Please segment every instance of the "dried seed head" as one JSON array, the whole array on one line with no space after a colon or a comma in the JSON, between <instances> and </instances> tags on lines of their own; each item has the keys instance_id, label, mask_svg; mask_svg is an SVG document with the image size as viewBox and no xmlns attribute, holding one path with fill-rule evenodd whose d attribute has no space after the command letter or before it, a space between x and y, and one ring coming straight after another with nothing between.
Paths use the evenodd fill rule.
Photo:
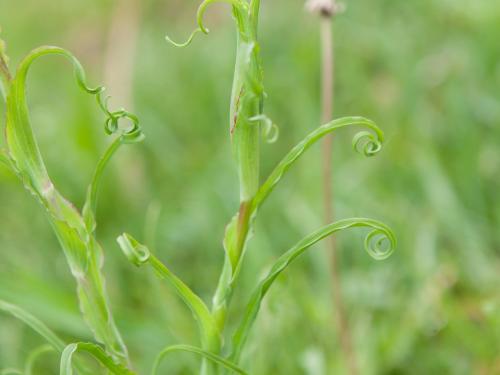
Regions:
<instances>
[{"instance_id":1,"label":"dried seed head","mask_svg":"<svg viewBox=\"0 0 500 375\"><path fill-rule=\"evenodd\" d=\"M343 3L340 3L335 0L308 0L305 5L307 10L312 13L317 14L323 17L333 17L338 14L344 11L345 7Z\"/></svg>"}]
</instances>

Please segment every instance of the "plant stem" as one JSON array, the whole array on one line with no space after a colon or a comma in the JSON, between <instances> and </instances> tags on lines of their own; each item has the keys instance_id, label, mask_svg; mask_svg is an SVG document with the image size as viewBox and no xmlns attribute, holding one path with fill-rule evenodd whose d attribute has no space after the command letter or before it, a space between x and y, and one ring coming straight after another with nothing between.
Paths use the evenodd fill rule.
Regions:
<instances>
[{"instance_id":1,"label":"plant stem","mask_svg":"<svg viewBox=\"0 0 500 375\"><path fill-rule=\"evenodd\" d=\"M322 57L321 68L321 114L322 124L331 120L333 116L334 96L334 75L335 63L333 30L332 32L333 20L337 6L334 2L330 2L331 11L320 10L320 33ZM330 259L330 274L332 285L332 297L335 307L336 324L339 332L341 348L348 368L349 374L353 375L357 375L357 365L352 346L351 334L348 321L346 316L344 302L342 296L341 280L339 266L339 256L335 238L334 236L330 236L325 241L327 253ZM328 134L323 142L322 150L323 184L324 222L328 224L334 221L333 196L333 178L332 174L333 168L332 162L333 136Z\"/></svg>"}]
</instances>

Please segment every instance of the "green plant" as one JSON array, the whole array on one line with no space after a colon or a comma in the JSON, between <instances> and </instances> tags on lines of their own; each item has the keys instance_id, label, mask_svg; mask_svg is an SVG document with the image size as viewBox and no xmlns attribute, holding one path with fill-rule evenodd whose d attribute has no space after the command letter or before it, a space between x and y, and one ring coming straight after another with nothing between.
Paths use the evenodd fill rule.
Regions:
<instances>
[{"instance_id":1,"label":"green plant","mask_svg":"<svg viewBox=\"0 0 500 375\"><path fill-rule=\"evenodd\" d=\"M95 237L96 224L95 219L98 186L105 167L112 156L122 144L138 142L144 139L136 117L124 110L112 111L108 110L103 87L91 88L87 85L84 71L78 60L69 52L61 48L48 46L35 49L22 60L14 77L9 72L3 47L1 51L1 65L6 95L7 116L5 130L7 150L2 152L2 159L19 178L25 187L42 206L64 252L77 285L77 292L82 313L96 340L104 345L106 350L116 363L122 366L130 366L127 349L114 322L106 293L102 271L103 259L102 250ZM84 206L81 213L59 193L50 179L30 124L26 99L26 80L28 72L33 62L40 57L53 54L63 56L70 60L74 68L77 84L86 92L95 96L100 107L106 115L105 130L108 135L118 134L99 161L88 189ZM123 129L118 125L121 118L130 120L132 125Z\"/></svg>"},{"instance_id":2,"label":"green plant","mask_svg":"<svg viewBox=\"0 0 500 375\"><path fill-rule=\"evenodd\" d=\"M102 272L102 251L95 237L96 226L95 217L99 181L110 158L122 144L138 142L144 138L135 116L125 110L109 111L101 87L93 89L87 85L83 68L73 55L63 49L55 47L42 47L33 51L21 62L15 75L10 74L2 45L0 63L7 106L6 138L7 150L2 153L2 161L12 169L45 210L68 261L72 273L77 283L81 311L100 346L94 343L74 343L66 345L41 323L21 310L7 303L1 303L1 308L24 321L42 335L61 356L61 374L71 374L73 370L73 357L76 352L87 352L113 374L135 374L126 347L115 325L105 290ZM227 332L226 325L228 310L259 209L287 172L308 148L325 136L337 130L357 126L365 129L354 135L353 148L367 156L373 156L381 150L384 139L383 133L373 121L360 117L348 117L327 122L312 132L287 153L264 182L260 184L260 145L262 136L271 143L277 139L277 128L263 112L265 94L257 34L260 0L205 0L199 7L197 16L198 26L186 43L175 45L184 47L191 42L196 32L209 33L203 24L203 17L208 5L217 2L225 2L231 5L237 28L237 53L230 108L229 130L240 183L240 209L227 225L224 240L225 260L210 307L147 248L128 234L119 235L117 241L126 256L135 266L150 265L159 277L167 281L189 308L198 324L201 347L182 345L169 346L160 352L151 372L156 374L162 361L171 352L184 351L203 357L201 374L218 374L224 369L246 374L239 366L241 354L258 313L263 299L277 277L298 257L320 240L344 229L359 227L371 229L365 240L365 248L374 259L386 259L396 247L396 238L390 229L378 221L362 218L341 220L325 226L301 240L277 260L265 278L257 284L238 326L232 334ZM30 125L26 100L26 76L33 61L39 57L55 53L68 58L74 66L77 83L87 93L96 96L98 104L106 116L105 130L108 135L117 135L96 167L81 213L58 192L50 180ZM87 373L86 363L76 360L74 366L81 373ZM119 126L121 118L131 121L128 127Z\"/></svg>"}]
</instances>

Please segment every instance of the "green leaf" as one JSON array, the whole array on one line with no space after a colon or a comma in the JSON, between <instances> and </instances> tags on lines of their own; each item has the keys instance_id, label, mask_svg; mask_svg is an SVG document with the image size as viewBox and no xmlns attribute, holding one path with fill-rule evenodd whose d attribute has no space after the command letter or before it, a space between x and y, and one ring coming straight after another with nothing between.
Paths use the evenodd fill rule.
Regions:
<instances>
[{"instance_id":1,"label":"green leaf","mask_svg":"<svg viewBox=\"0 0 500 375\"><path fill-rule=\"evenodd\" d=\"M172 345L162 350L157 357L154 363L151 375L156 375L159 367L162 361L167 355L177 351L183 351L193 353L201 356L215 364L221 365L226 368L238 374L247 375L248 373L243 370L233 363L219 356L212 353L196 347L188 345Z\"/></svg>"},{"instance_id":2,"label":"green leaf","mask_svg":"<svg viewBox=\"0 0 500 375\"><path fill-rule=\"evenodd\" d=\"M213 3L225 3L229 4L233 6L233 12L237 19L244 19L244 15L247 13L248 5L245 1L239 0L204 0L198 8L197 13L197 22L199 26L193 31L185 42L176 42L167 35L165 37L166 41L176 47L182 48L190 45L196 35L201 32L205 34L209 34L209 29L204 26L203 21L203 17L209 5ZM244 31L243 25L239 30Z\"/></svg>"},{"instance_id":3,"label":"green leaf","mask_svg":"<svg viewBox=\"0 0 500 375\"><path fill-rule=\"evenodd\" d=\"M165 37L166 41L174 46L179 48L183 48L189 46L193 40L197 33L199 33L203 31L199 28L198 28L193 31L185 42L180 42L182 43L176 42L167 35Z\"/></svg>"},{"instance_id":4,"label":"green leaf","mask_svg":"<svg viewBox=\"0 0 500 375\"><path fill-rule=\"evenodd\" d=\"M87 84L84 70L80 63L70 52L58 47L45 46L36 49L29 53L20 64L16 74L9 86L7 102L6 140L8 151L8 157L12 168L19 176L28 191L32 193L46 210L51 224L65 254L72 273L77 282L80 307L85 320L91 329L97 341L105 344L107 350L124 364L128 363L127 349L114 322L105 289L102 271L102 251L93 234L96 225L94 215L97 196L97 187L105 166L120 144L138 142L144 138L139 126L137 117L123 109L112 111L108 109L103 87L91 88ZM61 55L69 60L73 66L76 80L79 87L89 94L94 95L99 106L105 115L104 129L107 134L117 134L117 138L108 149L99 163L89 188L83 217L74 206L57 191L48 174L29 120L26 93L26 82L28 71L35 60L45 55ZM127 128L119 125L121 118L129 121Z\"/></svg>"},{"instance_id":5,"label":"green leaf","mask_svg":"<svg viewBox=\"0 0 500 375\"><path fill-rule=\"evenodd\" d=\"M238 230L238 222L239 214L236 214L231 220L227 226L226 225L225 233L223 241L223 246L225 250L226 255L230 261L231 267L233 271L236 269L240 255L237 248Z\"/></svg>"},{"instance_id":6,"label":"green leaf","mask_svg":"<svg viewBox=\"0 0 500 375\"><path fill-rule=\"evenodd\" d=\"M36 332L48 342L51 348L57 352L62 353L66 346L66 343L62 340L49 328L42 322L31 314L19 307L15 305L2 300L0 300L0 310L18 319L27 325ZM49 350L46 345L45 345L32 352L28 358L26 366L26 375L29 375L29 371L33 363L39 355L44 354L41 352L46 352L45 348ZM88 370L81 364L77 362L76 366L81 374L89 374Z\"/></svg>"},{"instance_id":7,"label":"green leaf","mask_svg":"<svg viewBox=\"0 0 500 375\"><path fill-rule=\"evenodd\" d=\"M111 111L107 108L106 98L103 97L104 87L90 88L86 82L85 72L79 61L68 51L59 47L43 46L30 52L19 65L17 72L9 87L7 102L7 111L6 134L9 155L19 171L27 180L35 192L43 197L45 192L52 186L29 120L26 96L26 80L28 72L32 64L37 58L47 55L61 55L69 59L73 66L76 80L79 87L90 94L95 95L99 106L106 115L105 130L108 135L119 132L124 142L134 142L143 138L136 116L122 109ZM119 127L118 122L122 117L131 121L132 126L124 130Z\"/></svg>"},{"instance_id":8,"label":"green leaf","mask_svg":"<svg viewBox=\"0 0 500 375\"><path fill-rule=\"evenodd\" d=\"M53 348L59 352L63 351L66 344L51 330L43 323L32 315L21 308L15 305L2 300L0 300L0 311L7 313L20 320L30 327L47 341Z\"/></svg>"},{"instance_id":9,"label":"green leaf","mask_svg":"<svg viewBox=\"0 0 500 375\"><path fill-rule=\"evenodd\" d=\"M277 185L284 175L306 150L323 137L328 134L345 127L358 126L367 128L372 132L364 131L360 132L355 135L353 141L353 146L358 152L362 152L367 156L372 156L380 151L384 140L384 135L381 129L371 120L361 117L345 117L330 122L321 126L312 132L293 148L280 162L261 186L258 191L253 202L252 212L256 211Z\"/></svg>"},{"instance_id":10,"label":"green leaf","mask_svg":"<svg viewBox=\"0 0 500 375\"><path fill-rule=\"evenodd\" d=\"M1 163L8 167L11 167L10 161L5 151L1 150L0 151L0 163Z\"/></svg>"},{"instance_id":11,"label":"green leaf","mask_svg":"<svg viewBox=\"0 0 500 375\"><path fill-rule=\"evenodd\" d=\"M112 357L107 354L100 346L92 343L85 343L82 342L78 343L73 343L68 345L63 351L60 364L60 375L73 375L73 356L78 352L84 352L91 355L96 361L106 368L112 373L116 375L134 375L136 374L122 365L115 363Z\"/></svg>"},{"instance_id":12,"label":"green leaf","mask_svg":"<svg viewBox=\"0 0 500 375\"><path fill-rule=\"evenodd\" d=\"M174 274L159 260L152 254L147 247L141 244L128 234L125 233L117 238L117 242L124 253L131 262L138 267L144 264L149 264L156 272L159 277L168 281L174 288L178 295L184 302L191 311L198 325L202 344L203 347L216 352L220 347L220 334L217 328L215 321L205 303L180 279Z\"/></svg>"},{"instance_id":13,"label":"green leaf","mask_svg":"<svg viewBox=\"0 0 500 375\"><path fill-rule=\"evenodd\" d=\"M87 190L87 194L85 203L82 212L85 223L88 230L91 233L95 231L96 223L95 218L97 207L97 198L98 188L104 172L105 168L113 156L122 144L127 144L141 142L145 137L138 127L138 123L135 117L130 117L133 122L133 130L128 131L115 138L99 161L95 170L90 184Z\"/></svg>"},{"instance_id":14,"label":"green leaf","mask_svg":"<svg viewBox=\"0 0 500 375\"><path fill-rule=\"evenodd\" d=\"M324 238L335 233L349 228L360 227L366 227L372 229L365 239L365 249L371 256L378 260L385 259L392 254L397 244L395 236L391 229L384 224L376 220L361 218L352 218L338 221L322 228L311 234L300 241L276 261L267 275L259 284L247 305L245 313L240 324L233 337L231 360L237 363L244 345L254 322L258 314L263 299L278 276L298 257L313 245ZM384 242L387 242L386 247L384 247Z\"/></svg>"},{"instance_id":15,"label":"green leaf","mask_svg":"<svg viewBox=\"0 0 500 375\"><path fill-rule=\"evenodd\" d=\"M203 33L208 34L209 30L204 26L203 21L203 17L205 12L210 4L215 3L225 3L229 4L233 6L233 10L235 13L235 17L238 21L239 18L244 18L244 14L248 12L248 4L246 1L238 0L204 0L199 7L197 13L197 21L199 28ZM244 29L240 28L240 32ZM244 27L240 24L239 26Z\"/></svg>"},{"instance_id":16,"label":"green leaf","mask_svg":"<svg viewBox=\"0 0 500 375\"><path fill-rule=\"evenodd\" d=\"M258 22L259 18L260 4L260 0L251 0L250 5L250 13L252 21L252 25L254 30L254 33L257 34Z\"/></svg>"},{"instance_id":17,"label":"green leaf","mask_svg":"<svg viewBox=\"0 0 500 375\"><path fill-rule=\"evenodd\" d=\"M56 351L52 346L48 345L42 345L31 352L28 357L25 366L25 375L33 375L35 374L34 369L35 362L43 355L47 353L56 352Z\"/></svg>"},{"instance_id":18,"label":"green leaf","mask_svg":"<svg viewBox=\"0 0 500 375\"><path fill-rule=\"evenodd\" d=\"M5 368L7 369L0 370L0 375L24 375L22 371L18 369L12 368Z\"/></svg>"}]
</instances>

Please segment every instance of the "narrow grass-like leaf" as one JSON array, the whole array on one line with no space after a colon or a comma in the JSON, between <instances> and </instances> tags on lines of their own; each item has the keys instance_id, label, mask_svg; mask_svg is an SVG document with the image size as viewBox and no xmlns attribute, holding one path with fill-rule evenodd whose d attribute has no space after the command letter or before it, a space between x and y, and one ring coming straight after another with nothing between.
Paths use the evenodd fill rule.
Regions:
<instances>
[{"instance_id":1,"label":"narrow grass-like leaf","mask_svg":"<svg viewBox=\"0 0 500 375\"><path fill-rule=\"evenodd\" d=\"M15 305L2 300L0 300L0 310L15 317L23 322L31 328L46 340L53 348L59 352L63 351L66 345L55 333L42 322L31 314L27 312L21 308Z\"/></svg>"},{"instance_id":2,"label":"narrow grass-like leaf","mask_svg":"<svg viewBox=\"0 0 500 375\"><path fill-rule=\"evenodd\" d=\"M11 166L10 161L6 153L2 150L0 150L0 163L5 165L5 166L9 167Z\"/></svg>"},{"instance_id":3,"label":"narrow grass-like leaf","mask_svg":"<svg viewBox=\"0 0 500 375\"><path fill-rule=\"evenodd\" d=\"M196 35L196 34L200 33L209 34L209 29L204 26L203 21L203 17L209 5L216 2L221 3L226 3L233 6L233 10L237 18L241 18L248 6L246 2L241 0L204 0L198 8L197 13L197 19L198 27L193 31L185 42L176 42L171 38L167 34L165 37L166 41L176 47L182 48L190 45ZM240 17L237 16L240 15Z\"/></svg>"},{"instance_id":4,"label":"narrow grass-like leaf","mask_svg":"<svg viewBox=\"0 0 500 375\"><path fill-rule=\"evenodd\" d=\"M255 34L257 34L258 22L259 18L260 6L260 0L251 0L250 5L250 14L251 16L252 24Z\"/></svg>"},{"instance_id":5,"label":"narrow grass-like leaf","mask_svg":"<svg viewBox=\"0 0 500 375\"><path fill-rule=\"evenodd\" d=\"M0 370L0 375L24 375L22 371L18 369L14 368L8 368Z\"/></svg>"},{"instance_id":6,"label":"narrow grass-like leaf","mask_svg":"<svg viewBox=\"0 0 500 375\"><path fill-rule=\"evenodd\" d=\"M236 18L243 18L242 14L248 12L248 4L246 1L238 0L204 0L199 7L197 13L197 19L198 25L200 29L203 33L208 34L209 30L204 26L203 21L203 17L205 12L210 4L215 3L225 3L229 4L233 6L233 10Z\"/></svg>"},{"instance_id":7,"label":"narrow grass-like leaf","mask_svg":"<svg viewBox=\"0 0 500 375\"><path fill-rule=\"evenodd\" d=\"M197 295L180 279L174 274L159 260L152 254L147 247L141 244L128 234L124 233L116 239L120 247L129 260L136 266L140 266L147 263L155 270L158 276L168 281L174 288L178 295L184 302L191 311L198 324L201 339L203 348L210 350L220 350L220 334L213 318L208 308L198 295Z\"/></svg>"},{"instance_id":8,"label":"narrow grass-like leaf","mask_svg":"<svg viewBox=\"0 0 500 375\"><path fill-rule=\"evenodd\" d=\"M34 367L36 362L39 358L45 354L53 352L57 352L52 346L48 345L43 345L35 349L29 354L27 359L26 361L24 375L36 375L34 372Z\"/></svg>"},{"instance_id":9,"label":"narrow grass-like leaf","mask_svg":"<svg viewBox=\"0 0 500 375\"><path fill-rule=\"evenodd\" d=\"M53 54L65 56L72 63L78 86L88 93L96 96L97 101L100 107L107 116L105 127L106 133L111 134L120 131L118 122L122 117L131 120L132 126L121 133L121 141L136 141L142 139L142 133L139 128L137 118L133 115L122 109L115 111L110 111L107 107L106 98L103 97L104 87L90 88L86 82L85 72L79 61L68 51L59 47L45 46L33 50L21 63L11 84L7 101L7 119L6 132L9 155L23 175L27 175L35 192L43 196L45 191L51 184L30 124L26 99L26 80L28 72L33 62L40 57Z\"/></svg>"},{"instance_id":10,"label":"narrow grass-like leaf","mask_svg":"<svg viewBox=\"0 0 500 375\"><path fill-rule=\"evenodd\" d=\"M60 364L60 375L73 375L73 356L78 352L84 352L91 355L97 362L109 370L112 374L119 375L135 375L135 373L131 371L124 366L115 362L112 357L105 352L100 346L92 343L85 343L82 342L78 343L73 343L68 345L63 351Z\"/></svg>"},{"instance_id":11,"label":"narrow grass-like leaf","mask_svg":"<svg viewBox=\"0 0 500 375\"><path fill-rule=\"evenodd\" d=\"M379 152L384 141L384 135L381 129L371 120L361 117L345 117L330 122L321 126L312 132L293 148L279 163L259 189L253 201L252 211L257 210L263 202L269 195L292 165L303 155L305 151L320 139L326 135L344 127L359 126L367 128L372 132L362 131L354 136L353 145L356 150L363 153L367 156L372 156ZM361 145L364 140L364 144Z\"/></svg>"},{"instance_id":12,"label":"narrow grass-like leaf","mask_svg":"<svg viewBox=\"0 0 500 375\"><path fill-rule=\"evenodd\" d=\"M15 305L2 300L0 300L0 310L20 320L36 332L49 343L50 347L54 349L57 353L62 353L67 344L57 336L54 332L38 319L23 309ZM76 366L82 374L89 374L88 370L81 364L77 362ZM36 358L31 358L32 354L38 356L35 351L29 356L26 369L28 369L30 365L30 361L34 361ZM47 346L41 346L39 350Z\"/></svg>"},{"instance_id":13,"label":"narrow grass-like leaf","mask_svg":"<svg viewBox=\"0 0 500 375\"><path fill-rule=\"evenodd\" d=\"M145 137L138 127L135 117L130 117L133 122L133 130L122 134L119 136L111 143L106 151L99 161L95 170L90 184L87 190L87 197L82 212L83 217L88 230L92 233L95 229L96 224L95 219L97 204L97 198L98 188L106 166L120 146L127 143L132 143L141 142Z\"/></svg>"},{"instance_id":14,"label":"narrow grass-like leaf","mask_svg":"<svg viewBox=\"0 0 500 375\"><path fill-rule=\"evenodd\" d=\"M277 260L265 278L259 284L252 296L247 306L241 322L234 335L232 343L233 346L230 358L233 362L238 363L241 352L254 322L258 314L263 299L278 276L298 257L313 245L324 238L339 231L355 227L366 227L371 229L365 240L365 249L371 256L378 260L386 259L394 250L396 246L396 239L394 234L391 229L384 224L376 220L361 218L352 218L338 221L329 225L325 226L301 240L294 246Z\"/></svg>"},{"instance_id":15,"label":"narrow grass-like leaf","mask_svg":"<svg viewBox=\"0 0 500 375\"><path fill-rule=\"evenodd\" d=\"M6 136L9 160L12 168L19 176L25 186L41 203L45 210L68 261L71 271L77 282L77 289L81 310L97 341L104 343L110 354L124 364L128 364L128 355L126 347L114 322L106 293L102 267L103 262L102 251L93 234L95 227L95 210L98 184L105 166L119 145L143 140L137 117L123 109L112 111L108 109L107 100L103 95L104 87L91 88L86 82L85 73L80 63L70 52L58 47L45 46L33 50L22 60L14 77L9 84L7 107ZM73 66L77 85L86 92L95 96L99 106L106 116L104 129L107 134L117 134L118 136L108 149L99 163L89 188L87 200L84 209L84 217L57 191L48 174L29 120L26 93L26 82L28 71L35 60L45 55L61 55L68 59ZM119 127L120 118L129 120L130 124L127 128Z\"/></svg>"},{"instance_id":16,"label":"narrow grass-like leaf","mask_svg":"<svg viewBox=\"0 0 500 375\"><path fill-rule=\"evenodd\" d=\"M172 345L162 350L158 355L154 363L151 375L156 375L159 367L163 359L169 354L180 351L188 352L196 354L216 364L224 367L229 370L242 375L248 375L248 373L243 370L233 363L219 356L205 350L193 346L187 345Z\"/></svg>"},{"instance_id":17,"label":"narrow grass-like leaf","mask_svg":"<svg viewBox=\"0 0 500 375\"><path fill-rule=\"evenodd\" d=\"M190 45L196 35L203 31L199 28L198 28L193 31L185 42L180 42L182 43L176 42L167 35L165 37L166 41L176 47L181 48L188 47L186 46Z\"/></svg>"}]
</instances>

